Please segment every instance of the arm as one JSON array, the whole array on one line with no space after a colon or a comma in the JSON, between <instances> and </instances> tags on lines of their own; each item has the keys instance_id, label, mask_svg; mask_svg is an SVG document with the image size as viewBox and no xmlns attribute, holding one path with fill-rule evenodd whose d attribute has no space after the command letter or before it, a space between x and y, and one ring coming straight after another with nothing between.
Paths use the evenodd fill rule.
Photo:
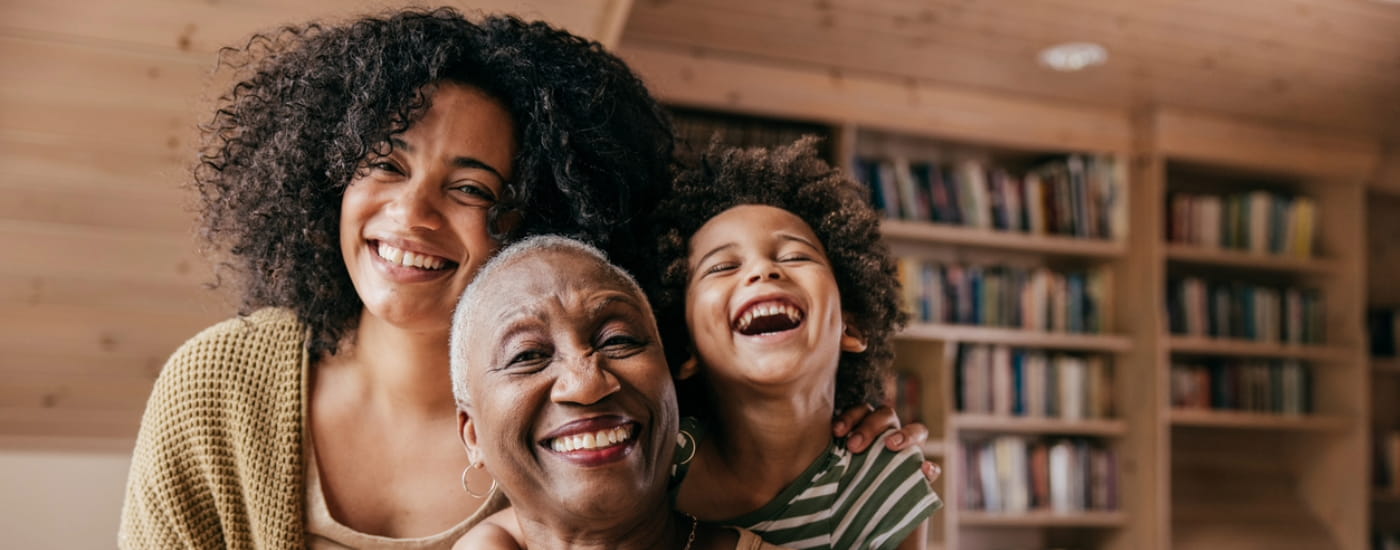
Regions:
<instances>
[{"instance_id":1,"label":"arm","mask_svg":"<svg viewBox=\"0 0 1400 550\"><path fill-rule=\"evenodd\" d=\"M166 365L149 398L132 458L118 536L118 546L125 550L181 547L186 548L224 548L218 524L200 524L199 518L211 519L216 517L213 492L193 470L198 457L179 441L180 427L178 412L182 390L178 381L184 378L172 373L188 369L178 352Z\"/></svg>"}]
</instances>

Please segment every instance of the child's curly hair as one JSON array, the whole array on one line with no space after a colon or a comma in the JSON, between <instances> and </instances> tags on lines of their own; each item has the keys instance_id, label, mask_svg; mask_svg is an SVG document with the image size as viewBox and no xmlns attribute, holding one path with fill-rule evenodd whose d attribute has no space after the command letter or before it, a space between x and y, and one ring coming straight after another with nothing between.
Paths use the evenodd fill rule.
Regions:
<instances>
[{"instance_id":1,"label":"child's curly hair","mask_svg":"<svg viewBox=\"0 0 1400 550\"><path fill-rule=\"evenodd\" d=\"M769 150L728 148L713 142L695 166L678 175L671 195L658 207L652 223L658 248L657 271L644 276L668 352L668 360L675 366L686 359L691 348L684 316L686 290L689 280L689 240L707 221L733 207L747 204L768 205L788 211L805 220L825 247L840 292L843 312L850 313L855 325L867 339L867 349L862 353L841 352L836 379L836 411L860 404L880 402L880 375L893 359L893 335L904 326L906 315L900 308L900 290L894 261L880 238L877 215L867 202L862 187L819 158L814 148L815 138L808 136L790 145ZM693 389L681 393L689 400L700 399ZM689 415L697 413L695 403L683 403Z\"/></svg>"},{"instance_id":2,"label":"child's curly hair","mask_svg":"<svg viewBox=\"0 0 1400 550\"><path fill-rule=\"evenodd\" d=\"M220 99L212 119L202 126L204 140L192 178L200 199L201 235L213 248L231 254L225 264L242 284L242 313L269 306L290 308L309 328L312 353L334 353L343 338L354 331L362 304L349 278L338 240L342 194L366 158L387 153L389 137L403 132L427 111L431 86L449 81L477 87L503 104L515 123L519 146L506 199L488 213L493 229L502 212L518 213L522 220L510 238L547 233L570 235L608 250L625 267L639 258L637 228L667 187L673 172L673 131L668 117L630 68L597 44L539 22L528 23L510 16L490 16L472 22L453 9L408 9L333 25L313 23L255 35L243 48L221 51L220 67L234 71L235 83Z\"/></svg>"}]
</instances>

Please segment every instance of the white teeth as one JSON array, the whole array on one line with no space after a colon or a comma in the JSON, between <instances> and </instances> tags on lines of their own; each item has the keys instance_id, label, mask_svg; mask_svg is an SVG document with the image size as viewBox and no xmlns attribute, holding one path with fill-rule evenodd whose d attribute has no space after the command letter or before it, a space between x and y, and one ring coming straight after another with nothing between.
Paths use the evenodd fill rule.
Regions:
<instances>
[{"instance_id":1,"label":"white teeth","mask_svg":"<svg viewBox=\"0 0 1400 550\"><path fill-rule=\"evenodd\" d=\"M569 452L577 450L589 450L607 447L621 443L630 439L631 435L630 429L624 425L592 433L578 434L556 438L550 443L550 447L557 452Z\"/></svg>"},{"instance_id":2,"label":"white teeth","mask_svg":"<svg viewBox=\"0 0 1400 550\"><path fill-rule=\"evenodd\" d=\"M446 265L446 260L434 256L405 251L382 242L380 242L377 251L378 255L389 262L403 266L432 270L440 269Z\"/></svg>"},{"instance_id":3,"label":"white teeth","mask_svg":"<svg viewBox=\"0 0 1400 550\"><path fill-rule=\"evenodd\" d=\"M778 303L771 304L762 304L752 308L742 315L736 324L739 330L743 330L747 329L755 318L772 315L783 314L787 316L794 323L799 321L802 316L801 312L795 307L788 304Z\"/></svg>"}]
</instances>

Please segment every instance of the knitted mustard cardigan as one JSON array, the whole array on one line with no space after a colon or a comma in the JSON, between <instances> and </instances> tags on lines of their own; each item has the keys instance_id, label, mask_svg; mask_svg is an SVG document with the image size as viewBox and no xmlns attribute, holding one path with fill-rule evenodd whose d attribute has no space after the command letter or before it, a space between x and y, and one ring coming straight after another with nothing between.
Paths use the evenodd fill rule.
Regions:
<instances>
[{"instance_id":1,"label":"knitted mustard cardigan","mask_svg":"<svg viewBox=\"0 0 1400 550\"><path fill-rule=\"evenodd\" d=\"M129 475L117 546L124 549L167 548L303 548L305 487L303 441L308 355L305 344L306 329L289 310L263 309L243 318L228 320L207 329L186 342L170 358L158 378L143 417Z\"/></svg>"}]
</instances>

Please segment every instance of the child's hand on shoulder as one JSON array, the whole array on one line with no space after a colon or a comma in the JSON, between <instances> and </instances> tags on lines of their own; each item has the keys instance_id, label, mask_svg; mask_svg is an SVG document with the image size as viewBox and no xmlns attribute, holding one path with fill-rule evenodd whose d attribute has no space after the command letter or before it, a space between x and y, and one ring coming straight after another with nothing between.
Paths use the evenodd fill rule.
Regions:
<instances>
[{"instance_id":1,"label":"child's hand on shoulder","mask_svg":"<svg viewBox=\"0 0 1400 550\"><path fill-rule=\"evenodd\" d=\"M453 546L453 550L523 550L519 536L519 530L513 508L507 508L486 518L466 532Z\"/></svg>"},{"instance_id":2,"label":"child's hand on shoulder","mask_svg":"<svg viewBox=\"0 0 1400 550\"><path fill-rule=\"evenodd\" d=\"M927 440L928 430L922 423L914 423L901 427L899 419L892 408L887 406L876 408L869 405L858 405L840 413L833 425L833 436L838 437L847 437L846 446L849 451L859 454L867 451L872 443L884 432L893 429L899 431L884 439L886 448L892 451L901 451L908 448L921 445ZM930 484L941 475L941 468L935 463L925 461L921 469Z\"/></svg>"}]
</instances>

